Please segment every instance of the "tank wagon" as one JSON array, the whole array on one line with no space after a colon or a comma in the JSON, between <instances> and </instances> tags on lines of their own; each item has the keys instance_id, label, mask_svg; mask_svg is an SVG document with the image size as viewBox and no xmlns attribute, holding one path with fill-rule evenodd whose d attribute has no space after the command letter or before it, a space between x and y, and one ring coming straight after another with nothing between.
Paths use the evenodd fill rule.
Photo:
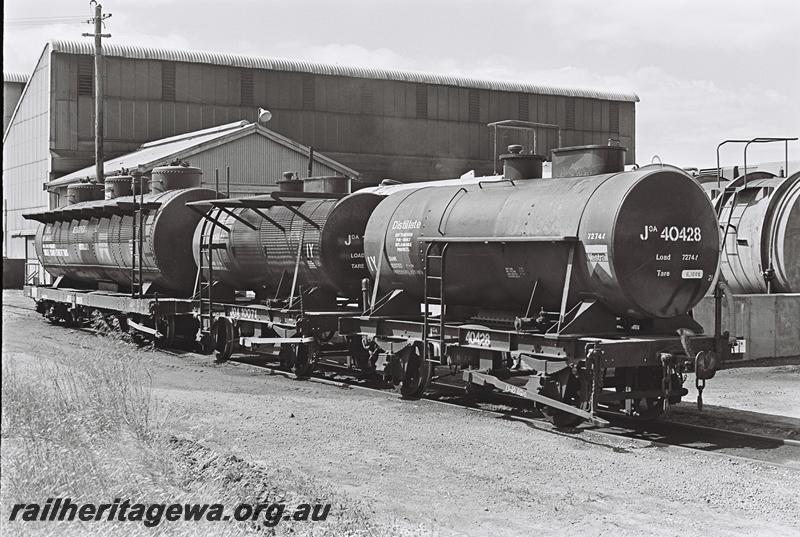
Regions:
<instances>
[{"instance_id":1,"label":"tank wagon","mask_svg":"<svg viewBox=\"0 0 800 537\"><path fill-rule=\"evenodd\" d=\"M195 259L203 276L196 289L200 323L200 339L204 346L215 349L218 360L226 360L234 352L246 351L278 356L282 364L301 376L309 374L323 352L343 351L361 358L365 354L353 338L336 337L339 317L358 314L363 311L358 305L362 280L370 275L364 264L363 233L369 216L382 197L370 191L349 194L349 179L342 177L312 177L302 180L280 181L281 190L265 196L196 202L188 204L205 218L196 228L193 240Z\"/></svg>"},{"instance_id":2,"label":"tank wagon","mask_svg":"<svg viewBox=\"0 0 800 537\"><path fill-rule=\"evenodd\" d=\"M147 183L140 175L109 177L104 184L82 183L68 186L69 204L59 209L26 215L26 218L41 221L36 237L36 252L42 266L56 279L52 288L29 287L40 311L55 321L79 323L95 310L129 314L121 320L152 334L160 327L170 345L174 339L176 315L190 316L193 284L197 271L192 252L191 239L201 217L186 207L187 203L217 197L215 191L199 187L201 170L186 166L156 167Z\"/></svg>"},{"instance_id":3,"label":"tank wagon","mask_svg":"<svg viewBox=\"0 0 800 537\"><path fill-rule=\"evenodd\" d=\"M189 303L198 325L198 339L222 361L241 350L271 355L303 376L319 363L333 361L390 379L408 397L419 397L432 381L458 382L469 390L495 389L534 401L555 422L563 426L585 419L605 424L598 411L621 412L629 416L652 418L685 395L684 373L695 370L700 391L730 351L727 333L704 334L688 313L714 283L720 255L717 215L703 189L679 168L657 165L624 172L619 147L591 146L553 152L553 179L541 179L542 156L524 154L516 145L504 157L504 175L428 183L387 184L349 194L345 178L317 178L285 182L279 192L244 199L219 199L213 194L184 202L198 220L186 240L192 247L193 291L187 300L176 287L170 295Z\"/></svg>"},{"instance_id":4,"label":"tank wagon","mask_svg":"<svg viewBox=\"0 0 800 537\"><path fill-rule=\"evenodd\" d=\"M751 172L732 181L714 201L719 212L724 234L721 259L721 274L733 292L739 294L766 293L800 293L800 171L788 177L779 177L769 172Z\"/></svg>"}]
</instances>

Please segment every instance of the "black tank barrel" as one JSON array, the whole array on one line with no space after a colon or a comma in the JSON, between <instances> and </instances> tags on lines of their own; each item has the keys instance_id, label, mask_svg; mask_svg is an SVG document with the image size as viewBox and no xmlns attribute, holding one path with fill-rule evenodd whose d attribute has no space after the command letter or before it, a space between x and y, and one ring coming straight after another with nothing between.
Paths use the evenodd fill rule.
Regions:
<instances>
[{"instance_id":1,"label":"black tank barrel","mask_svg":"<svg viewBox=\"0 0 800 537\"><path fill-rule=\"evenodd\" d=\"M572 262L568 302L573 305L582 298L596 298L619 315L637 318L667 318L686 313L704 296L716 275L719 258L719 230L714 207L702 188L681 169L658 165L625 172L584 177L541 179L513 183L502 181L438 188L427 188L393 193L378 205L368 223L365 236L366 261L374 278L380 265L380 289L401 288L418 299L423 299L426 238L451 239L445 258L446 303L504 310L526 311L534 284L537 288L535 303L550 310L559 309L568 263Z\"/></svg>"}]
</instances>

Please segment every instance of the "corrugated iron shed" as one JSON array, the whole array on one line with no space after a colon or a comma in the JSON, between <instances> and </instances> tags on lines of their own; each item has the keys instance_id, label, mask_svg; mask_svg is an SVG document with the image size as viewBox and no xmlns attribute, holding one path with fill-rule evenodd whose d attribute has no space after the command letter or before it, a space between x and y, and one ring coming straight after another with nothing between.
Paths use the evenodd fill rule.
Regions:
<instances>
[{"instance_id":1,"label":"corrugated iron shed","mask_svg":"<svg viewBox=\"0 0 800 537\"><path fill-rule=\"evenodd\" d=\"M104 55L136 59L145 59L207 64L236 67L296 72L313 74L430 84L500 91L531 93L630 102L639 102L639 97L634 93L551 86L527 83L499 81L411 71L391 70L363 67L357 67L304 61L213 52L195 51L145 47L113 43L103 45ZM93 54L93 46L89 41L53 40L49 44L54 52L89 55Z\"/></svg>"},{"instance_id":2,"label":"corrugated iron shed","mask_svg":"<svg viewBox=\"0 0 800 537\"><path fill-rule=\"evenodd\" d=\"M16 72L3 72L4 82L11 83L16 83L23 84L27 83L29 76L28 74Z\"/></svg>"},{"instance_id":3,"label":"corrugated iron shed","mask_svg":"<svg viewBox=\"0 0 800 537\"><path fill-rule=\"evenodd\" d=\"M204 183L210 184L214 182L213 169L220 169L221 180L224 181L225 167L230 166L232 171L231 183L239 190L254 190L275 185L283 171L295 171L305 175L306 165L310 149L258 124L241 121L150 142L142 145L137 151L104 162L104 173L110 175L141 167L146 174L156 166L165 164L176 159L186 160L204 170ZM358 172L319 153L314 153L314 175L342 174L357 180ZM95 167L90 166L49 182L48 189L53 190L77 182L95 179Z\"/></svg>"}]
</instances>

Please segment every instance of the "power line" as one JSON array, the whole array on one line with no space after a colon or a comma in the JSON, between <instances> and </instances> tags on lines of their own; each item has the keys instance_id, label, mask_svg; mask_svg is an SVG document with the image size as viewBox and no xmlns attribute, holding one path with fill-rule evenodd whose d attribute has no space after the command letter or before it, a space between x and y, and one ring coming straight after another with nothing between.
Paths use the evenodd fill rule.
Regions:
<instances>
[{"instance_id":1,"label":"power line","mask_svg":"<svg viewBox=\"0 0 800 537\"><path fill-rule=\"evenodd\" d=\"M56 16L54 17L36 17L14 18L6 19L4 23L7 26L36 26L58 24L71 24L86 23L86 17L74 16Z\"/></svg>"}]
</instances>

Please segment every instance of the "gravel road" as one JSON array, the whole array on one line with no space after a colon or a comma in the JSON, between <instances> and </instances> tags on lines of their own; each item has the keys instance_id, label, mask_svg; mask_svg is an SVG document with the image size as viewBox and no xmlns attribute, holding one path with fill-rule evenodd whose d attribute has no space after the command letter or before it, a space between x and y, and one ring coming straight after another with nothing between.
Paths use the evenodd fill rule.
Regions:
<instances>
[{"instance_id":1,"label":"gravel road","mask_svg":"<svg viewBox=\"0 0 800 537\"><path fill-rule=\"evenodd\" d=\"M528 424L425 401L408 402L390 396L285 379L244 364L215 365L210 357L188 353L180 356L142 349L141 359L151 373L158 398L185 411L187 418L173 434L255 463L301 472L370 506L376 523L426 530L439 535L710 535L798 535L800 531L800 470L657 445L641 440L608 438L588 430L574 436L532 427ZM73 345L90 345L94 336L48 324L30 309L32 303L16 292L3 291L3 354L31 362L30 340L38 340L38 357L68 353ZM707 393L706 403L721 406L733 404L723 391L724 374ZM797 404L796 385L786 387L787 404Z\"/></svg>"}]
</instances>

